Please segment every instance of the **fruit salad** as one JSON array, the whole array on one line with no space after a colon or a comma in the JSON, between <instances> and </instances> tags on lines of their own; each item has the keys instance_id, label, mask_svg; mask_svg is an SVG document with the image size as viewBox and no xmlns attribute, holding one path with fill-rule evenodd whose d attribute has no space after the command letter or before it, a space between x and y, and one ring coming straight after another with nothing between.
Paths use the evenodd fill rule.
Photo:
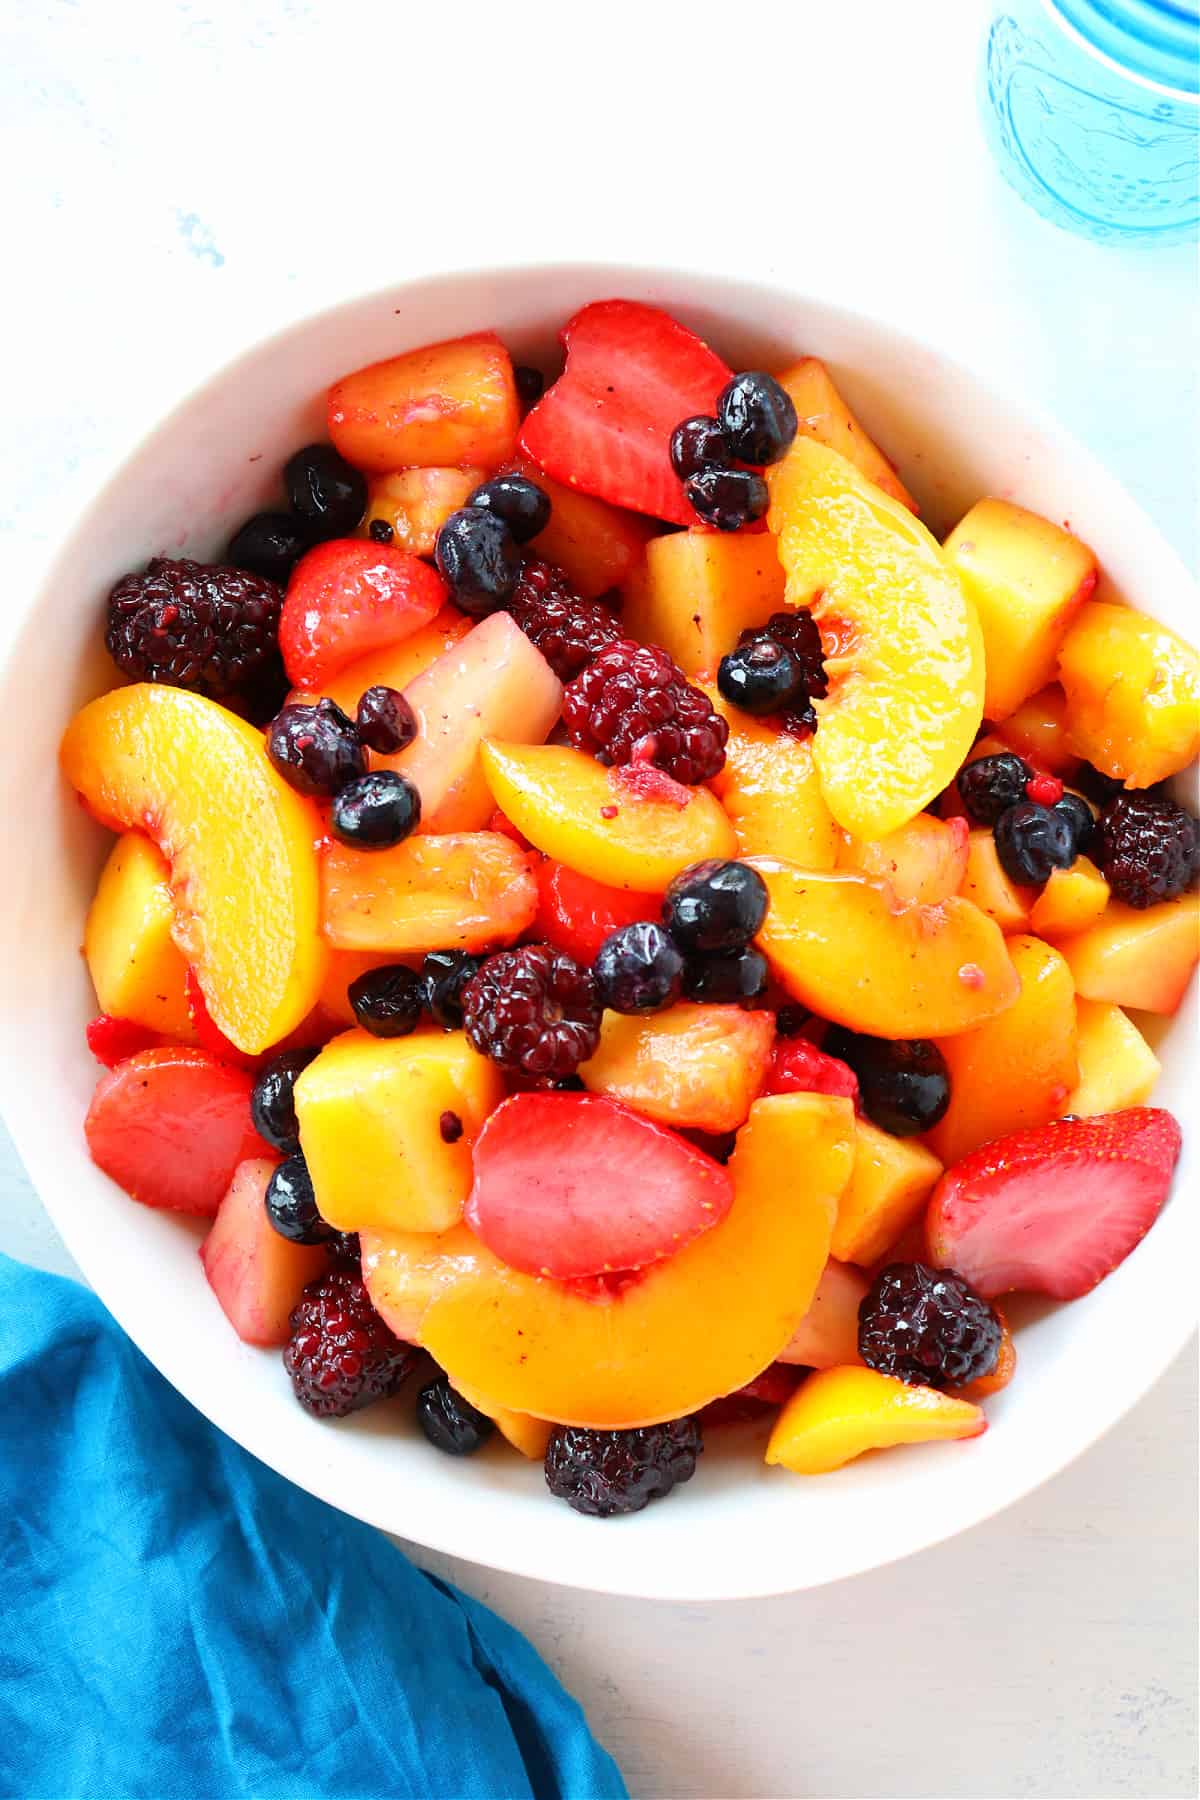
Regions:
<instances>
[{"instance_id":1,"label":"fruit salad","mask_svg":"<svg viewBox=\"0 0 1200 1800\"><path fill-rule=\"evenodd\" d=\"M1006 1296L1082 1297L1134 1251L1168 1199L1181 1130L1150 1098L1159 1066L1144 1021L1177 1009L1197 960L1200 826L1167 788L1200 744L1200 661L1170 629L1105 596L1093 551L1068 529L1001 498L981 497L940 544L890 462L812 355L773 370L736 370L681 322L646 304L615 298L587 305L562 327L563 365L549 382L486 330L353 370L327 391L327 441L298 447L282 471L279 506L244 522L216 562L156 556L112 587L102 628L119 680L75 716L61 744L63 776L114 841L83 931L99 1011L86 1036L102 1072L83 1126L93 1161L136 1202L205 1221L199 1259L217 1307L244 1343L281 1354L297 1403L322 1420L386 1402L443 1454L467 1458L498 1439L543 1466L549 1492L592 1517L631 1513L693 1478L703 1446L749 1420L781 1482L830 1473L871 1450L980 1435L991 1397L1021 1376Z\"/></svg>"}]
</instances>

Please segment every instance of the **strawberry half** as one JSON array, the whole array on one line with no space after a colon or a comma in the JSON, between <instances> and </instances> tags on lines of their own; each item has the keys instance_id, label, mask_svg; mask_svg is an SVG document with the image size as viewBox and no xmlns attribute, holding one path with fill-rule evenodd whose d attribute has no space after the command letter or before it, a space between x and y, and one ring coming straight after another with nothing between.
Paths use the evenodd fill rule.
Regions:
<instances>
[{"instance_id":1,"label":"strawberry half","mask_svg":"<svg viewBox=\"0 0 1200 1800\"><path fill-rule=\"evenodd\" d=\"M367 653L401 641L430 621L448 600L448 589L436 569L399 547L345 537L320 544L301 558L290 577L280 619L279 644L289 679L295 688L319 693L323 682L346 664Z\"/></svg>"},{"instance_id":2,"label":"strawberry half","mask_svg":"<svg viewBox=\"0 0 1200 1800\"><path fill-rule=\"evenodd\" d=\"M101 1013L90 1021L84 1030L88 1048L97 1061L110 1069L133 1054L161 1043L160 1034L134 1020Z\"/></svg>"},{"instance_id":3,"label":"strawberry half","mask_svg":"<svg viewBox=\"0 0 1200 1800\"><path fill-rule=\"evenodd\" d=\"M1128 1256L1156 1220L1166 1199L1181 1146L1181 1132L1175 1117L1161 1108L1133 1108L1121 1112L1060 1121L987 1143L945 1173L931 1196L926 1225L931 1260L939 1267L953 1267L987 1298L1016 1290L1072 1300L1087 1293Z\"/></svg>"},{"instance_id":4,"label":"strawberry half","mask_svg":"<svg viewBox=\"0 0 1200 1800\"><path fill-rule=\"evenodd\" d=\"M135 1053L100 1079L83 1126L92 1160L135 1199L148 1206L208 1217L214 1216L240 1161L263 1155L264 1147L250 1120L250 1073L224 1063L200 1048L164 1046Z\"/></svg>"},{"instance_id":5,"label":"strawberry half","mask_svg":"<svg viewBox=\"0 0 1200 1800\"><path fill-rule=\"evenodd\" d=\"M724 1218L733 1202L733 1183L726 1169L671 1131L607 1097L581 1094L530 1093L511 1096L489 1116L473 1148L474 1183L465 1214L470 1227L495 1254L512 1267L565 1280L640 1268L673 1253Z\"/></svg>"},{"instance_id":6,"label":"strawberry half","mask_svg":"<svg viewBox=\"0 0 1200 1800\"><path fill-rule=\"evenodd\" d=\"M660 309L629 300L614 299L587 305L564 326L560 337L566 353L566 369L525 419L519 440L522 451L556 481L617 506L690 527L700 523L669 460L669 440L674 428L689 416L714 414L718 395L733 373L702 340Z\"/></svg>"},{"instance_id":7,"label":"strawberry half","mask_svg":"<svg viewBox=\"0 0 1200 1800\"><path fill-rule=\"evenodd\" d=\"M849 1098L853 1101L856 1111L861 1111L859 1084L856 1074L844 1061L826 1054L805 1038L777 1038L772 1054L772 1060L764 1091L769 1095L800 1091L819 1093Z\"/></svg>"},{"instance_id":8,"label":"strawberry half","mask_svg":"<svg viewBox=\"0 0 1200 1800\"><path fill-rule=\"evenodd\" d=\"M661 896L634 892L604 885L550 858L537 868L538 912L533 930L537 938L567 952L585 967L590 967L606 937L623 926L643 920L658 920L661 909Z\"/></svg>"}]
</instances>

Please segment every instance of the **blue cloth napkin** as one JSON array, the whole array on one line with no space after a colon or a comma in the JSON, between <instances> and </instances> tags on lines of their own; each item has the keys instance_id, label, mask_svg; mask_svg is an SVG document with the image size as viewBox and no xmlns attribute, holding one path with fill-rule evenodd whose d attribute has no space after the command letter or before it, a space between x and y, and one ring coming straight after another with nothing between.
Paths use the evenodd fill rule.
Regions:
<instances>
[{"instance_id":1,"label":"blue cloth napkin","mask_svg":"<svg viewBox=\"0 0 1200 1800\"><path fill-rule=\"evenodd\" d=\"M582 1713L524 1639L487 1609L413 1566L380 1534L310 1498L236 1447L170 1388L125 1337L91 1292L0 1258L0 1794L26 1800L380 1800L389 1796L482 1800L618 1800L627 1793L615 1765L590 1735Z\"/></svg>"}]
</instances>

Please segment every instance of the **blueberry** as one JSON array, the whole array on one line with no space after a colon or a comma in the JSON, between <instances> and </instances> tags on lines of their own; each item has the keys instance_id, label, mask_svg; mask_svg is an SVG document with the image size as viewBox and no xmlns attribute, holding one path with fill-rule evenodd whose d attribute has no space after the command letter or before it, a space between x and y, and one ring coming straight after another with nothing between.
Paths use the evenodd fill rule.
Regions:
<instances>
[{"instance_id":1,"label":"blueberry","mask_svg":"<svg viewBox=\"0 0 1200 1800\"><path fill-rule=\"evenodd\" d=\"M723 437L730 455L745 463L760 466L776 463L787 451L796 435L798 424L795 407L789 394L774 377L761 371L749 371L735 375L718 396L717 411Z\"/></svg>"},{"instance_id":2,"label":"blueberry","mask_svg":"<svg viewBox=\"0 0 1200 1800\"><path fill-rule=\"evenodd\" d=\"M356 725L359 737L369 748L383 755L395 754L406 747L417 734L417 722L413 709L400 691L385 685L377 685L366 689L359 699L356 715Z\"/></svg>"},{"instance_id":3,"label":"blueberry","mask_svg":"<svg viewBox=\"0 0 1200 1800\"><path fill-rule=\"evenodd\" d=\"M366 508L367 484L364 475L348 463L331 445L318 443L308 446L294 454L284 466L284 479L289 501L295 513L309 522L319 538L326 539L346 535L357 527Z\"/></svg>"},{"instance_id":4,"label":"blueberry","mask_svg":"<svg viewBox=\"0 0 1200 1800\"><path fill-rule=\"evenodd\" d=\"M384 544L391 544L394 540L395 534L393 526L384 517L374 517L368 525L368 536L371 541Z\"/></svg>"},{"instance_id":5,"label":"blueberry","mask_svg":"<svg viewBox=\"0 0 1200 1800\"><path fill-rule=\"evenodd\" d=\"M463 1029L462 990L481 966L484 959L466 952L450 950L430 952L423 959L421 977L425 991L425 1003L433 1020L445 1030L454 1031Z\"/></svg>"},{"instance_id":6,"label":"blueberry","mask_svg":"<svg viewBox=\"0 0 1200 1800\"><path fill-rule=\"evenodd\" d=\"M312 1181L304 1156L293 1153L273 1171L266 1191L265 1206L270 1223L281 1236L295 1243L314 1245L328 1241L333 1235L332 1228L320 1217Z\"/></svg>"},{"instance_id":7,"label":"blueberry","mask_svg":"<svg viewBox=\"0 0 1200 1800\"><path fill-rule=\"evenodd\" d=\"M1025 799L1026 784L1033 778L1033 770L1023 759L1012 753L1003 752L969 761L959 773L957 784L960 798L969 818L978 825L994 825L1004 811Z\"/></svg>"},{"instance_id":8,"label":"blueberry","mask_svg":"<svg viewBox=\"0 0 1200 1800\"><path fill-rule=\"evenodd\" d=\"M449 1455L462 1456L473 1454L483 1446L495 1430L493 1421L472 1406L452 1388L447 1377L442 1374L420 1391L417 1402L417 1421L426 1438L438 1449Z\"/></svg>"},{"instance_id":9,"label":"blueberry","mask_svg":"<svg viewBox=\"0 0 1200 1800\"><path fill-rule=\"evenodd\" d=\"M464 507L452 513L439 531L435 547L435 560L440 571L454 591L456 601L464 611L481 617L503 605L512 593L519 575L521 557L509 526L496 512L484 508Z\"/></svg>"},{"instance_id":10,"label":"blueberry","mask_svg":"<svg viewBox=\"0 0 1200 1800\"><path fill-rule=\"evenodd\" d=\"M255 1128L268 1144L289 1157L299 1152L299 1128L295 1109L294 1092L296 1080L316 1055L316 1049L299 1049L282 1052L273 1058L258 1073L251 1094L251 1116Z\"/></svg>"},{"instance_id":11,"label":"blueberry","mask_svg":"<svg viewBox=\"0 0 1200 1800\"><path fill-rule=\"evenodd\" d=\"M1077 855L1086 851L1095 831L1095 820L1089 806L1079 795L1066 791L1051 810L1067 819L1070 826Z\"/></svg>"},{"instance_id":12,"label":"blueberry","mask_svg":"<svg viewBox=\"0 0 1200 1800\"><path fill-rule=\"evenodd\" d=\"M768 637L757 637L722 658L718 668L717 686L724 698L750 714L766 714L784 710L806 695L805 670L787 647Z\"/></svg>"},{"instance_id":13,"label":"blueberry","mask_svg":"<svg viewBox=\"0 0 1200 1800\"><path fill-rule=\"evenodd\" d=\"M760 998L766 988L768 971L766 961L760 952L751 947L728 954L697 956L688 959L684 976L683 992L693 1002L717 1004L747 1004Z\"/></svg>"},{"instance_id":14,"label":"blueberry","mask_svg":"<svg viewBox=\"0 0 1200 1800\"><path fill-rule=\"evenodd\" d=\"M950 1079L946 1061L935 1043L921 1039L883 1040L833 1025L826 1034L822 1047L827 1054L847 1063L858 1077L863 1112L879 1127L897 1137L907 1137L929 1129L944 1116L950 1101Z\"/></svg>"},{"instance_id":15,"label":"blueberry","mask_svg":"<svg viewBox=\"0 0 1200 1800\"><path fill-rule=\"evenodd\" d=\"M523 544L545 529L551 515L551 502L545 491L529 478L520 474L501 474L472 491L466 503L467 508L482 508L495 514L507 524L515 541Z\"/></svg>"},{"instance_id":16,"label":"blueberry","mask_svg":"<svg viewBox=\"0 0 1200 1800\"><path fill-rule=\"evenodd\" d=\"M779 1007L776 1016L776 1032L779 1037L790 1038L799 1036L812 1016L808 1009L795 1003L786 1003Z\"/></svg>"},{"instance_id":17,"label":"blueberry","mask_svg":"<svg viewBox=\"0 0 1200 1800\"><path fill-rule=\"evenodd\" d=\"M1043 806L1035 802L1022 801L1003 812L992 829L998 858L1009 880L1019 885L1040 885L1046 881L1055 868L1068 868L1077 855L1074 821L1060 810Z\"/></svg>"},{"instance_id":18,"label":"blueberry","mask_svg":"<svg viewBox=\"0 0 1200 1800\"><path fill-rule=\"evenodd\" d=\"M358 1025L373 1035L382 1038L398 1038L410 1034L420 1021L424 1003L424 986L419 976L404 965L396 964L370 970L351 983L348 989L348 999Z\"/></svg>"},{"instance_id":19,"label":"blueberry","mask_svg":"<svg viewBox=\"0 0 1200 1800\"><path fill-rule=\"evenodd\" d=\"M760 875L742 862L713 860L692 865L674 878L665 892L662 911L663 922L681 950L689 954L700 952L730 953L744 948L761 927L768 905L767 889Z\"/></svg>"},{"instance_id":20,"label":"blueberry","mask_svg":"<svg viewBox=\"0 0 1200 1800\"><path fill-rule=\"evenodd\" d=\"M263 512L253 516L244 523L229 542L225 558L230 564L285 586L297 561L316 541L309 523L290 514Z\"/></svg>"},{"instance_id":21,"label":"blueberry","mask_svg":"<svg viewBox=\"0 0 1200 1800\"><path fill-rule=\"evenodd\" d=\"M764 478L756 471L708 466L685 481L685 494L701 519L723 532L733 532L766 513L770 496Z\"/></svg>"},{"instance_id":22,"label":"blueberry","mask_svg":"<svg viewBox=\"0 0 1200 1800\"><path fill-rule=\"evenodd\" d=\"M730 459L718 420L713 417L700 415L686 419L672 431L669 446L670 459L675 474L684 481L709 467L727 467Z\"/></svg>"},{"instance_id":23,"label":"blueberry","mask_svg":"<svg viewBox=\"0 0 1200 1800\"><path fill-rule=\"evenodd\" d=\"M324 697L314 704L286 704L268 725L266 747L271 762L288 783L303 795L332 796L366 774L366 757L354 724L334 701Z\"/></svg>"},{"instance_id":24,"label":"blueberry","mask_svg":"<svg viewBox=\"0 0 1200 1800\"><path fill-rule=\"evenodd\" d=\"M656 1011L673 1003L680 996L684 959L665 929L659 923L644 921L630 924L615 931L606 938L598 951L593 968L603 1004L617 1013L632 1014Z\"/></svg>"},{"instance_id":25,"label":"blueberry","mask_svg":"<svg viewBox=\"0 0 1200 1800\"><path fill-rule=\"evenodd\" d=\"M377 770L357 777L336 795L331 814L331 831L342 843L361 849L384 849L399 843L409 835L420 820L420 797L415 785L404 776L389 770Z\"/></svg>"},{"instance_id":26,"label":"blueberry","mask_svg":"<svg viewBox=\"0 0 1200 1800\"><path fill-rule=\"evenodd\" d=\"M531 409L541 397L545 386L545 378L541 371L529 365L516 365L513 372L518 399L523 414Z\"/></svg>"}]
</instances>

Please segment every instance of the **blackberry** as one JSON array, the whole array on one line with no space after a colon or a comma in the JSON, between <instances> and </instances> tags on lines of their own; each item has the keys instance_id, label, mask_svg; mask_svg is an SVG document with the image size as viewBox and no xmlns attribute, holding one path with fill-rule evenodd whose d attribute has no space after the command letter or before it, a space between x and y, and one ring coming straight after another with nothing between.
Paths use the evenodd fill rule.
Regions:
<instances>
[{"instance_id":1,"label":"blackberry","mask_svg":"<svg viewBox=\"0 0 1200 1800\"><path fill-rule=\"evenodd\" d=\"M669 454L673 470L680 480L686 481L707 467L726 467L730 460L730 453L722 435L720 423L715 417L700 415L683 420L674 430L669 441Z\"/></svg>"},{"instance_id":2,"label":"blackberry","mask_svg":"<svg viewBox=\"0 0 1200 1800\"><path fill-rule=\"evenodd\" d=\"M522 545L546 528L551 514L551 502L546 492L527 476L513 473L494 477L477 488L469 495L465 505L469 508L482 508L494 513L507 524L515 541Z\"/></svg>"},{"instance_id":3,"label":"blackberry","mask_svg":"<svg viewBox=\"0 0 1200 1800\"><path fill-rule=\"evenodd\" d=\"M728 726L714 711L706 695L689 683L667 652L622 638L604 648L566 688L562 716L571 743L610 766L643 760L652 763L681 784L694 785L714 777L724 765Z\"/></svg>"},{"instance_id":4,"label":"blackberry","mask_svg":"<svg viewBox=\"0 0 1200 1800\"><path fill-rule=\"evenodd\" d=\"M487 1441L495 1430L493 1421L470 1404L453 1389L446 1375L441 1375L419 1391L416 1413L419 1426L429 1442L444 1453L455 1456L464 1456L476 1453Z\"/></svg>"},{"instance_id":5,"label":"blackberry","mask_svg":"<svg viewBox=\"0 0 1200 1800\"><path fill-rule=\"evenodd\" d=\"M341 1417L396 1392L416 1362L416 1351L396 1338L372 1306L360 1275L349 1268L337 1266L304 1288L302 1298L290 1316L290 1338L282 1356L297 1399L310 1413L322 1417Z\"/></svg>"},{"instance_id":6,"label":"blackberry","mask_svg":"<svg viewBox=\"0 0 1200 1800\"><path fill-rule=\"evenodd\" d=\"M361 1246L358 1233L335 1231L326 1241L324 1246L331 1263L336 1266L357 1270L361 1268Z\"/></svg>"},{"instance_id":7,"label":"blackberry","mask_svg":"<svg viewBox=\"0 0 1200 1800\"><path fill-rule=\"evenodd\" d=\"M481 967L484 959L466 952L451 950L428 953L423 960L421 974L425 995L425 1004L433 1020L445 1030L452 1031L463 1029L462 993L466 985Z\"/></svg>"},{"instance_id":8,"label":"blackberry","mask_svg":"<svg viewBox=\"0 0 1200 1800\"><path fill-rule=\"evenodd\" d=\"M1123 793L1109 802L1098 820L1098 860L1115 898L1140 910L1177 896L1190 887L1200 866L1200 821L1168 797L1136 793Z\"/></svg>"},{"instance_id":9,"label":"blackberry","mask_svg":"<svg viewBox=\"0 0 1200 1800\"><path fill-rule=\"evenodd\" d=\"M764 626L744 629L739 635L737 649L741 650L766 641L780 646L788 652L801 674L800 690L791 696L784 707L781 722L785 729L801 735L816 730L817 717L811 701L826 696L828 685L819 630L811 614L805 608L772 614Z\"/></svg>"},{"instance_id":10,"label":"blackberry","mask_svg":"<svg viewBox=\"0 0 1200 1800\"><path fill-rule=\"evenodd\" d=\"M686 497L702 520L723 532L733 532L766 514L770 495L764 478L754 470L729 468L710 464L689 478L684 485Z\"/></svg>"},{"instance_id":11,"label":"blackberry","mask_svg":"<svg viewBox=\"0 0 1200 1800\"><path fill-rule=\"evenodd\" d=\"M743 949L758 932L767 913L768 893L761 876L744 862L709 859L682 870L668 885L662 905L662 921L680 948L690 954L698 952L726 954Z\"/></svg>"},{"instance_id":12,"label":"blackberry","mask_svg":"<svg viewBox=\"0 0 1200 1800\"><path fill-rule=\"evenodd\" d=\"M279 1235L297 1244L314 1245L325 1242L332 1234L331 1228L322 1218L318 1209L312 1179L303 1155L295 1152L273 1170L265 1195L265 1207L270 1223Z\"/></svg>"},{"instance_id":13,"label":"blackberry","mask_svg":"<svg viewBox=\"0 0 1200 1800\"><path fill-rule=\"evenodd\" d=\"M383 849L391 847L405 839L420 821L420 793L407 777L391 770L378 769L355 778L336 794L331 812L330 827L338 841L359 849Z\"/></svg>"},{"instance_id":14,"label":"blackberry","mask_svg":"<svg viewBox=\"0 0 1200 1800\"><path fill-rule=\"evenodd\" d=\"M358 526L367 507L367 484L365 476L351 465L329 444L317 443L308 446L295 453L284 466L284 479L289 501L294 511L311 525L315 537L324 540L349 534Z\"/></svg>"},{"instance_id":15,"label":"blackberry","mask_svg":"<svg viewBox=\"0 0 1200 1800\"><path fill-rule=\"evenodd\" d=\"M275 768L294 789L308 796L332 796L366 773L367 765L363 746L354 723L331 698L323 697L314 704L286 704L269 724L266 741L267 754Z\"/></svg>"},{"instance_id":16,"label":"blackberry","mask_svg":"<svg viewBox=\"0 0 1200 1800\"><path fill-rule=\"evenodd\" d=\"M700 1425L690 1417L665 1423L625 1430L594 1430L560 1425L551 1432L544 1465L549 1491L582 1514L600 1518L639 1511L653 1499L669 1495L676 1486L691 1479L703 1447Z\"/></svg>"},{"instance_id":17,"label":"blackberry","mask_svg":"<svg viewBox=\"0 0 1200 1800\"><path fill-rule=\"evenodd\" d=\"M126 574L113 588L107 601L106 647L120 670L135 679L169 684L221 699L246 688L276 650L282 594L274 582L240 568L155 557L143 572Z\"/></svg>"},{"instance_id":18,"label":"blackberry","mask_svg":"<svg viewBox=\"0 0 1200 1800\"><path fill-rule=\"evenodd\" d=\"M657 922L641 921L619 928L605 939L596 955L594 972L602 1003L622 1015L654 1012L674 1003L680 996L685 961L665 929Z\"/></svg>"},{"instance_id":19,"label":"blackberry","mask_svg":"<svg viewBox=\"0 0 1200 1800\"><path fill-rule=\"evenodd\" d=\"M594 976L564 952L546 944L533 944L491 955L463 989L463 1023L473 1047L510 1071L532 1077L558 1077L569 1075L598 1048L602 1008Z\"/></svg>"},{"instance_id":20,"label":"blackberry","mask_svg":"<svg viewBox=\"0 0 1200 1800\"><path fill-rule=\"evenodd\" d=\"M226 553L227 562L234 566L265 578L284 588L297 561L317 541L308 522L291 514L264 512L253 516L242 525L230 541Z\"/></svg>"},{"instance_id":21,"label":"blackberry","mask_svg":"<svg viewBox=\"0 0 1200 1800\"><path fill-rule=\"evenodd\" d=\"M481 617L504 605L516 585L520 568L520 554L510 528L498 514L483 508L465 507L451 513L437 534L434 557L438 568L453 590L456 603L472 616Z\"/></svg>"},{"instance_id":22,"label":"blackberry","mask_svg":"<svg viewBox=\"0 0 1200 1800\"><path fill-rule=\"evenodd\" d=\"M908 1137L931 1128L943 1117L949 1105L951 1090L948 1066L938 1046L928 1039L888 1040L860 1034L840 1026L831 1026L822 1043L825 1053L846 1063L858 1078L863 1111L879 1127L898 1137Z\"/></svg>"},{"instance_id":23,"label":"blackberry","mask_svg":"<svg viewBox=\"0 0 1200 1800\"><path fill-rule=\"evenodd\" d=\"M382 684L367 688L359 698L355 722L359 737L369 748L382 755L396 754L413 740L417 732L417 721L411 705L398 690Z\"/></svg>"},{"instance_id":24,"label":"blackberry","mask_svg":"<svg viewBox=\"0 0 1200 1800\"><path fill-rule=\"evenodd\" d=\"M589 665L600 651L621 640L621 629L613 613L601 602L584 600L576 593L561 570L539 559L526 558L505 607L519 627L542 654L561 681L568 682Z\"/></svg>"},{"instance_id":25,"label":"blackberry","mask_svg":"<svg viewBox=\"0 0 1200 1800\"><path fill-rule=\"evenodd\" d=\"M684 973L683 992L688 999L698 1003L747 1005L761 998L767 986L768 971L765 958L754 948L746 948L729 954L692 957L688 959Z\"/></svg>"},{"instance_id":26,"label":"blackberry","mask_svg":"<svg viewBox=\"0 0 1200 1800\"><path fill-rule=\"evenodd\" d=\"M424 986L419 976L401 963L369 970L351 983L347 991L350 1005L357 1023L361 1028L380 1038L398 1038L410 1034L420 1021L424 1003Z\"/></svg>"},{"instance_id":27,"label":"blackberry","mask_svg":"<svg viewBox=\"0 0 1200 1800\"><path fill-rule=\"evenodd\" d=\"M1012 753L1004 752L969 761L960 771L957 780L959 796L970 820L979 825L994 826L1004 812L1026 798L1025 790L1034 773L1030 766L1020 757Z\"/></svg>"},{"instance_id":28,"label":"blackberry","mask_svg":"<svg viewBox=\"0 0 1200 1800\"><path fill-rule=\"evenodd\" d=\"M788 1002L778 1008L776 1015L776 1025L777 1037L790 1038L799 1036L812 1016L809 1010L799 1004Z\"/></svg>"},{"instance_id":29,"label":"blackberry","mask_svg":"<svg viewBox=\"0 0 1200 1800\"><path fill-rule=\"evenodd\" d=\"M317 1055L315 1048L284 1051L273 1057L257 1074L251 1093L251 1117L255 1128L268 1144L287 1157L299 1152L299 1130L294 1097L295 1084L299 1075Z\"/></svg>"},{"instance_id":30,"label":"blackberry","mask_svg":"<svg viewBox=\"0 0 1200 1800\"><path fill-rule=\"evenodd\" d=\"M748 371L737 374L718 396L717 413L724 441L730 454L743 462L761 467L779 461L793 442L798 428L797 414L791 396L773 376L761 371Z\"/></svg>"},{"instance_id":31,"label":"blackberry","mask_svg":"<svg viewBox=\"0 0 1200 1800\"><path fill-rule=\"evenodd\" d=\"M998 859L1009 880L1019 885L1039 885L1047 881L1055 868L1068 868L1075 860L1077 852L1073 820L1056 808L1049 808L1030 801L1023 801L1004 810L992 828Z\"/></svg>"},{"instance_id":32,"label":"blackberry","mask_svg":"<svg viewBox=\"0 0 1200 1800\"><path fill-rule=\"evenodd\" d=\"M892 1263L879 1272L859 1308L858 1349L868 1367L911 1384L937 1388L958 1387L992 1373L996 1367L1004 1331L996 1312L957 1272L916 1263Z\"/></svg>"}]
</instances>

